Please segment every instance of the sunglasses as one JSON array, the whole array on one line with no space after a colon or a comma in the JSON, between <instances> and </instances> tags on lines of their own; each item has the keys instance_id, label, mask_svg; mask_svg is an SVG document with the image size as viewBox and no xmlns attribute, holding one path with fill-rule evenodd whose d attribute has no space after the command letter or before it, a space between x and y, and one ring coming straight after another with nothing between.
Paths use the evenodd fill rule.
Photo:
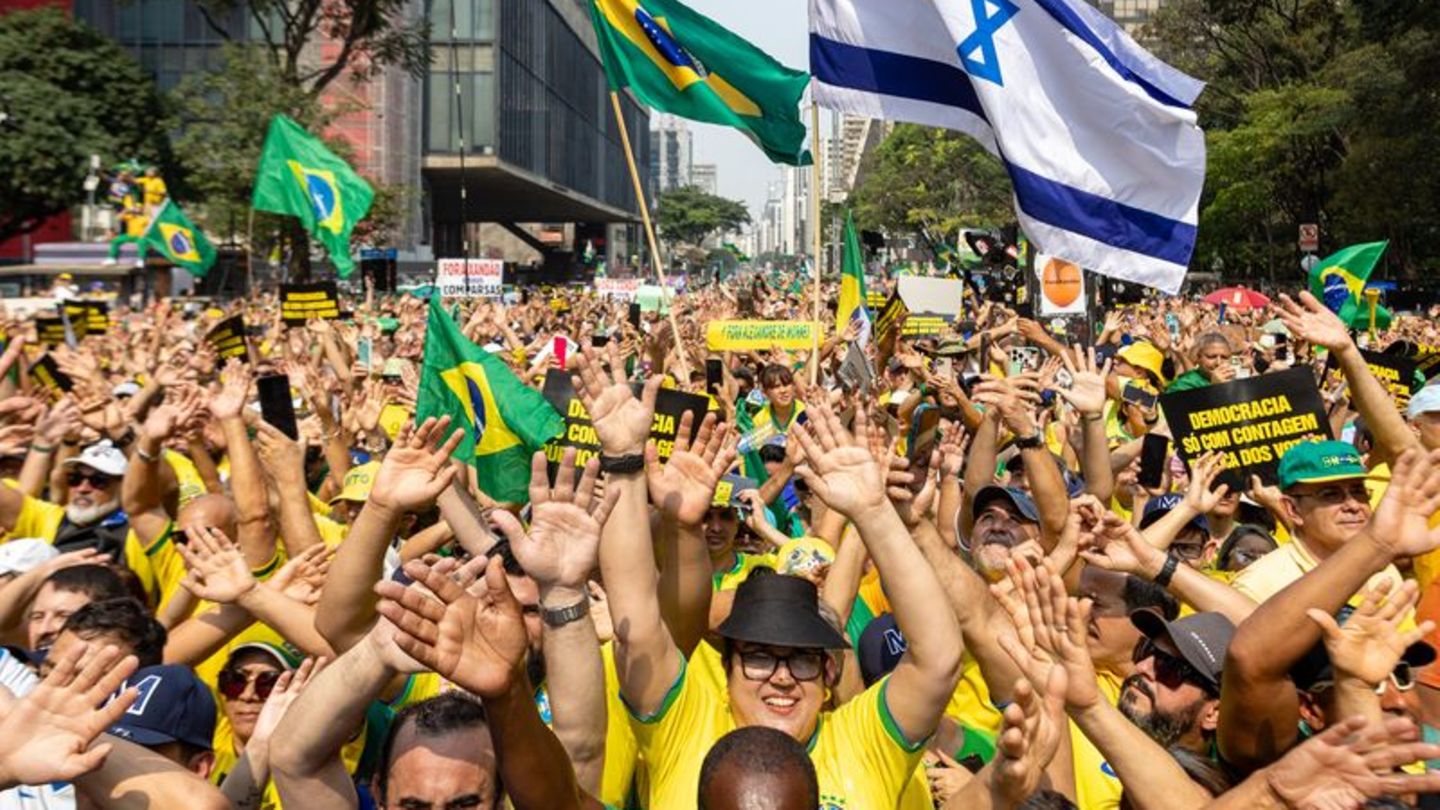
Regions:
<instances>
[{"instance_id":1,"label":"sunglasses","mask_svg":"<svg viewBox=\"0 0 1440 810\"><path fill-rule=\"evenodd\" d=\"M111 485L114 480L114 477L101 473L93 472L88 473L79 471L75 471L68 474L66 481L71 488L80 486L82 482L88 482L93 487L99 489L103 489Z\"/></svg>"},{"instance_id":2,"label":"sunglasses","mask_svg":"<svg viewBox=\"0 0 1440 810\"><path fill-rule=\"evenodd\" d=\"M218 689L223 696L230 700L238 699L246 690L247 685L253 683L256 696L262 701L268 699L280 677L282 673L277 670L266 670L257 674L253 678L243 672L227 669L220 672L217 681Z\"/></svg>"},{"instance_id":3,"label":"sunglasses","mask_svg":"<svg viewBox=\"0 0 1440 810\"><path fill-rule=\"evenodd\" d=\"M1417 682L1411 664L1400 660L1388 676L1388 681L1391 687L1400 692L1408 692L1414 689ZM1334 686L1334 682L1330 680L1325 680L1315 684L1309 691L1313 694L1319 695ZM1386 681L1382 681L1373 689L1377 695L1383 694L1386 687Z\"/></svg>"},{"instance_id":4,"label":"sunglasses","mask_svg":"<svg viewBox=\"0 0 1440 810\"><path fill-rule=\"evenodd\" d=\"M792 678L798 681L806 682L818 679L823 671L825 657L824 653L817 651L799 651L786 656L778 656L763 650L740 651L739 655L742 671L746 678L753 681L765 681L772 677L781 663L785 664Z\"/></svg>"},{"instance_id":5,"label":"sunglasses","mask_svg":"<svg viewBox=\"0 0 1440 810\"><path fill-rule=\"evenodd\" d=\"M1208 680L1194 667L1183 659L1158 648L1150 639L1145 639L1137 646L1133 661L1137 664L1147 658L1152 658L1154 662L1154 671L1157 682L1169 689L1177 689L1187 683L1200 686L1208 691L1212 689Z\"/></svg>"}]
</instances>

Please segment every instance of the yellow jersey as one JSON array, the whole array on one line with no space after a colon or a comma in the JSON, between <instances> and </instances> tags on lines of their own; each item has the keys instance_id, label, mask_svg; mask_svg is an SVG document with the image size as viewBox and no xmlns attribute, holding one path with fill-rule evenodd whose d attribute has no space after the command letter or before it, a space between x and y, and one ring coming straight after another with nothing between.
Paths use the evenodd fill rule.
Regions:
<instances>
[{"instance_id":1,"label":"yellow jersey","mask_svg":"<svg viewBox=\"0 0 1440 810\"><path fill-rule=\"evenodd\" d=\"M1080 810L1116 810L1119 806L1122 794L1122 785L1112 768L1097 749L1072 721L1068 721L1070 726L1072 753L1077 805ZM1097 672L1097 682L1104 699L1113 706L1117 705L1123 679L1109 673Z\"/></svg>"},{"instance_id":2,"label":"yellow jersey","mask_svg":"<svg viewBox=\"0 0 1440 810\"><path fill-rule=\"evenodd\" d=\"M822 713L807 748L818 775L821 807L830 810L864 810L895 807L915 774L924 742L912 743L905 739L889 710L884 695L889 682L888 676L833 712ZM691 677L686 663L657 713L643 717L631 712L630 721L648 770L647 807L680 810L696 807L699 776L704 757L714 743L736 726L726 693L707 677Z\"/></svg>"},{"instance_id":3,"label":"yellow jersey","mask_svg":"<svg viewBox=\"0 0 1440 810\"><path fill-rule=\"evenodd\" d=\"M715 572L712 576L712 583L715 591L726 591L735 589L748 578L752 570L757 567L769 567L774 568L775 564L774 556L770 554L759 555L738 551L734 552L736 559L734 566L727 571Z\"/></svg>"},{"instance_id":4,"label":"yellow jersey","mask_svg":"<svg viewBox=\"0 0 1440 810\"><path fill-rule=\"evenodd\" d=\"M143 202L148 210L159 206L168 197L168 189L164 180L159 177L149 177L143 176L136 179L135 183L142 190Z\"/></svg>"}]
</instances>

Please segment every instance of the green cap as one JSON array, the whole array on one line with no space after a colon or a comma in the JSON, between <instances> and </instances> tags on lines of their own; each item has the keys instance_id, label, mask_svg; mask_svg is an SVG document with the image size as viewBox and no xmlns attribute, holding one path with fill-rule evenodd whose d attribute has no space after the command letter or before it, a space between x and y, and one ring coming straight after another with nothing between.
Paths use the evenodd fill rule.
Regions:
<instances>
[{"instance_id":1,"label":"green cap","mask_svg":"<svg viewBox=\"0 0 1440 810\"><path fill-rule=\"evenodd\" d=\"M1368 473L1356 448L1350 443L1333 440L1305 442L1294 446L1285 453L1280 462L1278 470L1278 486L1282 491L1300 483L1322 483L1367 477Z\"/></svg>"}]
</instances>

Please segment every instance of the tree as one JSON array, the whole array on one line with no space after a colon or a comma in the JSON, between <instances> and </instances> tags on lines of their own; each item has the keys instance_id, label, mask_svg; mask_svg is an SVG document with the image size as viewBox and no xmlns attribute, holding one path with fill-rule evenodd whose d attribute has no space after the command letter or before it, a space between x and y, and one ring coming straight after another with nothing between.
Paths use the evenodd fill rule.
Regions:
<instances>
[{"instance_id":1,"label":"tree","mask_svg":"<svg viewBox=\"0 0 1440 810\"><path fill-rule=\"evenodd\" d=\"M59 9L48 8L0 14L0 105L10 117L0 129L0 240L31 232L50 217L82 200L83 184L91 154L112 161L130 157L168 163L168 147L156 124L161 116L159 99L149 79L126 52L87 25L75 22Z\"/></svg>"},{"instance_id":2,"label":"tree","mask_svg":"<svg viewBox=\"0 0 1440 810\"><path fill-rule=\"evenodd\" d=\"M897 234L917 233L929 242L952 241L959 228L993 225L1013 219L1011 186L1001 162L970 137L955 131L900 123L868 157L861 171L862 180L850 198L858 227Z\"/></svg>"},{"instance_id":3,"label":"tree","mask_svg":"<svg viewBox=\"0 0 1440 810\"><path fill-rule=\"evenodd\" d=\"M709 235L737 230L751 221L748 210L743 203L709 194L693 186L681 188L659 195L656 208L656 219L661 234L666 239L693 248L698 248Z\"/></svg>"},{"instance_id":4,"label":"tree","mask_svg":"<svg viewBox=\"0 0 1440 810\"><path fill-rule=\"evenodd\" d=\"M197 6L209 27L229 43L238 41L218 20L231 16L236 7L243 8L248 16L248 30L258 33L272 67L283 83L315 97L348 70L357 82L373 78L387 66L398 66L415 78L423 78L430 65L429 16L412 16L410 0L197 0Z\"/></svg>"}]
</instances>

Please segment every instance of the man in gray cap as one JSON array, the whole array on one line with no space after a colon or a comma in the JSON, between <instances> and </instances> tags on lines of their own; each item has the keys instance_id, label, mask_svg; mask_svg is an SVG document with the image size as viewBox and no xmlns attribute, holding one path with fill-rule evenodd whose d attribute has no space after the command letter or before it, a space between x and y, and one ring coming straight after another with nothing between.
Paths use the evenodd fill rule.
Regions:
<instances>
[{"instance_id":1,"label":"man in gray cap","mask_svg":"<svg viewBox=\"0 0 1440 810\"><path fill-rule=\"evenodd\" d=\"M1218 612L1197 613L1168 623L1159 612L1147 609L1131 613L1131 621L1144 636L1135 653L1135 672L1123 681L1118 707L1124 715L1163 747L1177 746L1204 756L1210 753L1219 717L1220 678L1223 671L1226 651L1235 631L1234 623Z\"/></svg>"}]
</instances>

